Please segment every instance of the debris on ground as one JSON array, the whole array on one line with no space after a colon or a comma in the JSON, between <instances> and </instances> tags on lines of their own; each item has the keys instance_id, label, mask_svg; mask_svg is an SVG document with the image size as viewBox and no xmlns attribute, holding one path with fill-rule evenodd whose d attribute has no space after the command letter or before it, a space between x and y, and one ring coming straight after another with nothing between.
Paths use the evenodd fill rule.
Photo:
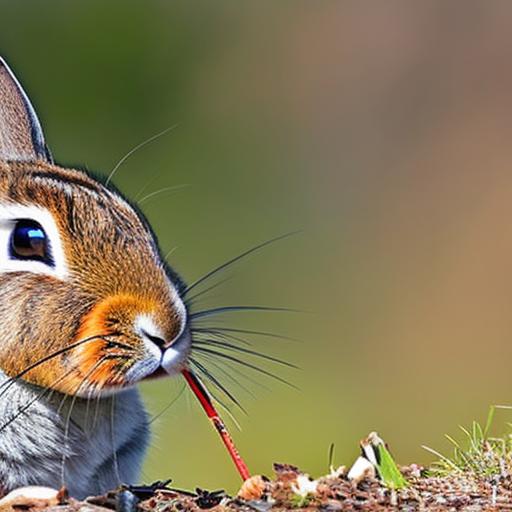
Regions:
<instances>
[{"instance_id":1,"label":"debris on ground","mask_svg":"<svg viewBox=\"0 0 512 512\"><path fill-rule=\"evenodd\" d=\"M221 490L209 491L200 488L190 491L173 488L171 481L157 482L148 486L123 486L105 495L88 499L82 502L67 497L65 490L56 491L36 487L19 489L0 500L0 512L12 512L22 510L60 512L198 512L206 510L214 512L266 512L290 510L335 512L340 511L387 511L428 512L463 511L468 512L512 510L512 459L502 459L503 463L497 466L491 456L496 455L496 446L485 439L480 447L473 445L474 459L479 464L474 471L462 470L453 462L453 472L433 472L415 464L401 467L396 464L386 444L375 432L360 442L361 454L349 470L343 466L333 469L326 475L315 479L291 464L274 464L273 479L258 475L247 479L234 497ZM463 456L465 465L470 463L469 455L458 447L457 458ZM445 457L445 465L451 460Z\"/></svg>"},{"instance_id":2,"label":"debris on ground","mask_svg":"<svg viewBox=\"0 0 512 512\"><path fill-rule=\"evenodd\" d=\"M254 481L244 486L246 494L241 491L237 496L232 497L221 491L210 492L199 488L192 492L169 488L155 488L152 495L142 500L128 487L123 487L104 496L80 502L68 498L66 504L47 508L50 512L153 512L198 512L208 510L212 512L266 512L290 510L335 512L340 511L418 511L427 512L464 511L468 512L512 510L512 475L494 482L461 475L454 475L447 477L424 477L424 469L415 465L399 468L409 485L401 489L387 488L378 477L365 478L356 483L350 480L346 472L336 475L331 474L314 480L294 466L276 463L274 478L253 477ZM14 510L28 510L24 507ZM38 507L30 510L42 510Z\"/></svg>"}]
</instances>

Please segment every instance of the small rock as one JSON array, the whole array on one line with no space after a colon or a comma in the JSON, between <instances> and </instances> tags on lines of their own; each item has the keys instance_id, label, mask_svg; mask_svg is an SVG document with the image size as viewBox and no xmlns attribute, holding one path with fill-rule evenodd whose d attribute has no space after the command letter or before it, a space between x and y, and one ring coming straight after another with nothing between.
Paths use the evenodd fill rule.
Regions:
<instances>
[{"instance_id":1,"label":"small rock","mask_svg":"<svg viewBox=\"0 0 512 512\"><path fill-rule=\"evenodd\" d=\"M264 494L268 487L268 482L260 475L255 475L244 481L237 495L237 497L247 501L258 500L262 498Z\"/></svg>"},{"instance_id":2,"label":"small rock","mask_svg":"<svg viewBox=\"0 0 512 512\"><path fill-rule=\"evenodd\" d=\"M13 490L0 500L0 511L6 511L11 510L16 507L24 508L41 507L48 507L60 504L67 498L67 493L64 489L58 490L52 488L39 486L28 486Z\"/></svg>"}]
</instances>

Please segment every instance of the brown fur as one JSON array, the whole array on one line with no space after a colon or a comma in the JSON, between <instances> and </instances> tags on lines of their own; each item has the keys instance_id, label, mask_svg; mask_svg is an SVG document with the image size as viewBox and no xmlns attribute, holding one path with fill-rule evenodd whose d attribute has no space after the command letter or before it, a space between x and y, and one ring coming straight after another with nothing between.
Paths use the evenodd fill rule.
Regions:
<instances>
[{"instance_id":1,"label":"brown fur","mask_svg":"<svg viewBox=\"0 0 512 512\"><path fill-rule=\"evenodd\" d=\"M137 314L151 313L167 340L173 340L182 328L168 277L151 234L144 223L130 205L116 193L107 189L83 172L39 161L32 163L0 163L0 203L14 202L46 208L56 221L64 248L70 275L64 281L51 276L22 272L0 274L1 303L0 308L2 348L0 352L0 367L9 375L14 375L51 353L91 336L116 334L115 341L130 346L131 350L109 345L108 341L99 339L83 345L29 372L24 378L33 383L73 394L84 378L98 388L124 385L123 374L142 354L142 343L132 328ZM124 356L106 361L95 368L102 356ZM59 381L70 370L70 377Z\"/></svg>"}]
</instances>

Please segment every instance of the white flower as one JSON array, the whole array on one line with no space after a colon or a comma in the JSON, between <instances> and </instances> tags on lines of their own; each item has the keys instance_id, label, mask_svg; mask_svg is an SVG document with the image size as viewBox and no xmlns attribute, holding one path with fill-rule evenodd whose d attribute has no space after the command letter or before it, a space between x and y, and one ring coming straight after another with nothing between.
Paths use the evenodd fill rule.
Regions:
<instances>
[{"instance_id":1,"label":"white flower","mask_svg":"<svg viewBox=\"0 0 512 512\"><path fill-rule=\"evenodd\" d=\"M375 478L376 474L376 470L375 467L367 458L360 456L353 465L349 471L347 478L352 481L358 483L366 478Z\"/></svg>"},{"instance_id":2,"label":"white flower","mask_svg":"<svg viewBox=\"0 0 512 512\"><path fill-rule=\"evenodd\" d=\"M297 475L296 482L292 486L292 490L294 493L302 498L305 498L310 495L316 493L318 484L317 480L311 480L310 477L304 474Z\"/></svg>"}]
</instances>

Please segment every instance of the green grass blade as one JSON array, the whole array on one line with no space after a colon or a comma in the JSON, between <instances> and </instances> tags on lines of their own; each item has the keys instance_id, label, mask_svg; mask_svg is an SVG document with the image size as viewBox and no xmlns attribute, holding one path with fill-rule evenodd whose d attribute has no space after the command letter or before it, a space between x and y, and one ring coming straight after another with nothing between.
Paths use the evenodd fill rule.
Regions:
<instances>
[{"instance_id":1,"label":"green grass blade","mask_svg":"<svg viewBox=\"0 0 512 512\"><path fill-rule=\"evenodd\" d=\"M492 425L494 419L496 408L495 406L491 406L489 410L484 430L484 438L487 439L489 434L490 429Z\"/></svg>"},{"instance_id":2,"label":"green grass blade","mask_svg":"<svg viewBox=\"0 0 512 512\"><path fill-rule=\"evenodd\" d=\"M400 471L391 454L383 442L382 444L378 444L376 448L379 462L377 468L380 476L385 486L391 489L404 489L409 485L407 481Z\"/></svg>"}]
</instances>

